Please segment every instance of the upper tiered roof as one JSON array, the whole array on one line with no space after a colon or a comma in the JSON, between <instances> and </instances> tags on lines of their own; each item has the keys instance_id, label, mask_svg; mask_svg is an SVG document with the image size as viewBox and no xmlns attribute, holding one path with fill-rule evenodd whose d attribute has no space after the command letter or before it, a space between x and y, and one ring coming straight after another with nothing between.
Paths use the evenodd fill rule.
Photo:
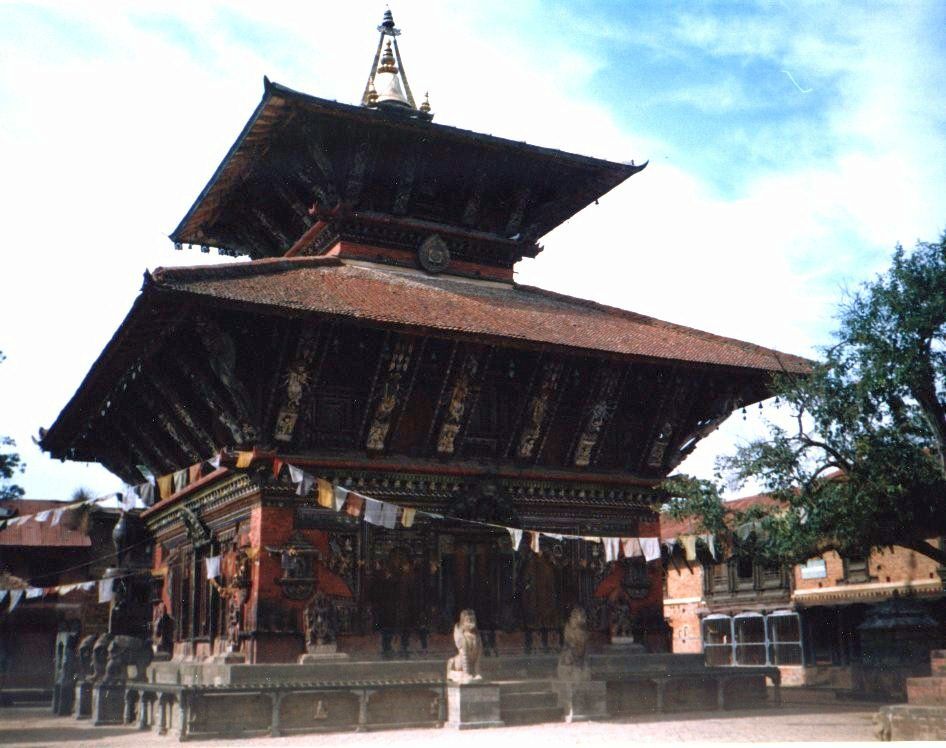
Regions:
<instances>
[{"instance_id":1,"label":"upper tiered roof","mask_svg":"<svg viewBox=\"0 0 946 748\"><path fill-rule=\"evenodd\" d=\"M386 15L376 58L360 107L309 96L265 80L263 99L219 167L171 237L174 242L219 247L224 253L258 258L279 256L298 250L297 241L309 231L305 254L323 254L340 239L414 252L435 235L437 247L461 262L507 268L523 257L534 257L539 250L536 240L645 166L616 163L435 124L425 103L417 108L403 73L392 20Z\"/></svg>"}]
</instances>

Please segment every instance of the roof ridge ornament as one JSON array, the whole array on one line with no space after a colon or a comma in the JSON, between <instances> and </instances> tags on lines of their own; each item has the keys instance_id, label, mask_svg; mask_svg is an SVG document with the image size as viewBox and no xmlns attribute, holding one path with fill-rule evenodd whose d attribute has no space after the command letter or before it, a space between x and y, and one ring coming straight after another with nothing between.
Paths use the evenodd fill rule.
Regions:
<instances>
[{"instance_id":1,"label":"roof ridge ornament","mask_svg":"<svg viewBox=\"0 0 946 748\"><path fill-rule=\"evenodd\" d=\"M363 107L379 109L384 111L403 114L420 119L429 120L433 118L428 98L425 93L425 100L419 108L415 102L406 75L396 39L401 33L401 29L396 28L391 10L387 9L384 14L382 23L376 28L380 33L378 45L371 69L363 94L361 103Z\"/></svg>"}]
</instances>

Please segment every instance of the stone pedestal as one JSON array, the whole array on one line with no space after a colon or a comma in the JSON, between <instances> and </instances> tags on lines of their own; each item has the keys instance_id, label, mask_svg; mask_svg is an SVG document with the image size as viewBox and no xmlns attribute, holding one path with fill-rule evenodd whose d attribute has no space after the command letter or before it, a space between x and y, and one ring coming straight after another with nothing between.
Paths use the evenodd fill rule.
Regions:
<instances>
[{"instance_id":1,"label":"stone pedestal","mask_svg":"<svg viewBox=\"0 0 946 748\"><path fill-rule=\"evenodd\" d=\"M126 687L122 684L100 684L92 686L91 715L94 725L120 725L125 723L125 695Z\"/></svg>"},{"instance_id":2,"label":"stone pedestal","mask_svg":"<svg viewBox=\"0 0 946 748\"><path fill-rule=\"evenodd\" d=\"M245 663L246 660L244 655L239 652L225 652L212 656L209 661L215 664L238 664Z\"/></svg>"},{"instance_id":3,"label":"stone pedestal","mask_svg":"<svg viewBox=\"0 0 946 748\"><path fill-rule=\"evenodd\" d=\"M615 636L611 638L609 649L617 653L624 654L645 654L647 651L643 645L635 641L634 637L623 637Z\"/></svg>"},{"instance_id":4,"label":"stone pedestal","mask_svg":"<svg viewBox=\"0 0 946 748\"><path fill-rule=\"evenodd\" d=\"M93 684L86 681L80 681L75 685L74 716L77 719L82 719L90 717L92 712L92 694Z\"/></svg>"},{"instance_id":5,"label":"stone pedestal","mask_svg":"<svg viewBox=\"0 0 946 748\"><path fill-rule=\"evenodd\" d=\"M883 707L874 717L876 736L882 740L946 740L946 650L932 650L930 654L931 677L915 677L906 679L906 689L909 703Z\"/></svg>"},{"instance_id":6,"label":"stone pedestal","mask_svg":"<svg viewBox=\"0 0 946 748\"><path fill-rule=\"evenodd\" d=\"M343 660L347 660L350 656L346 653L338 653L336 643L329 644L317 645L310 648L308 652L299 656L298 663L303 665L310 664L317 664L334 661Z\"/></svg>"},{"instance_id":7,"label":"stone pedestal","mask_svg":"<svg viewBox=\"0 0 946 748\"><path fill-rule=\"evenodd\" d=\"M607 687L604 681L579 680L581 681L559 681L556 686L565 721L570 722L576 722L607 718Z\"/></svg>"},{"instance_id":8,"label":"stone pedestal","mask_svg":"<svg viewBox=\"0 0 946 748\"><path fill-rule=\"evenodd\" d=\"M447 720L446 725L458 729L467 729L504 726L500 711L500 690L498 685L480 682L474 682L465 684L447 684Z\"/></svg>"}]
</instances>

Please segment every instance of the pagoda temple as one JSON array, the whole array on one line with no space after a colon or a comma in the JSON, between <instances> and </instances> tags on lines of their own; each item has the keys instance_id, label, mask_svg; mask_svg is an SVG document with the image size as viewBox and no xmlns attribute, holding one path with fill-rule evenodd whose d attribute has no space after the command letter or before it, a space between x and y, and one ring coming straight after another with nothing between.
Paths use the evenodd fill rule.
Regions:
<instances>
[{"instance_id":1,"label":"pagoda temple","mask_svg":"<svg viewBox=\"0 0 946 748\"><path fill-rule=\"evenodd\" d=\"M733 411L768 397L772 373L807 371L803 358L514 282L514 264L541 253L541 237L648 165L606 161L436 124L428 99L418 105L404 73L394 20L386 12L368 81L358 106L324 100L265 80L262 100L170 239L243 259L224 265L163 268L145 274L141 295L41 443L56 458L98 462L132 485L154 475L158 497L140 516L151 548L152 610L173 661L187 662L228 653L250 664L293 662L305 652L313 595L329 609L337 652L351 657L447 652L459 611L474 609L488 655L554 647L571 608L584 607L592 633L606 643L616 624L651 652L667 650L659 562L631 552L611 558L596 537L658 538L657 484ZM398 506L397 524L366 521L349 498L325 503L300 474L353 496Z\"/></svg>"}]
</instances>

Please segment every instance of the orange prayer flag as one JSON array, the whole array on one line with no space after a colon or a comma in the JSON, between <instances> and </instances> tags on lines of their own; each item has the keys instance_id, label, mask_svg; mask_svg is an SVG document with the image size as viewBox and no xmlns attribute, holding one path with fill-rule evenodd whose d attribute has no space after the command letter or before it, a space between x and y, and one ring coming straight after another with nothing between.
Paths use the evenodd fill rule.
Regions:
<instances>
[{"instance_id":1,"label":"orange prayer flag","mask_svg":"<svg viewBox=\"0 0 946 748\"><path fill-rule=\"evenodd\" d=\"M325 508L334 509L334 490L331 483L323 479L319 478L317 481L317 501L319 505Z\"/></svg>"},{"instance_id":2,"label":"orange prayer flag","mask_svg":"<svg viewBox=\"0 0 946 748\"><path fill-rule=\"evenodd\" d=\"M251 451L238 451L236 461L235 467L239 469L249 467L252 462L255 453Z\"/></svg>"},{"instance_id":3,"label":"orange prayer flag","mask_svg":"<svg viewBox=\"0 0 946 748\"><path fill-rule=\"evenodd\" d=\"M173 474L169 474L157 478L157 484L159 491L159 495L162 500L167 498L171 495L173 487Z\"/></svg>"}]
</instances>

